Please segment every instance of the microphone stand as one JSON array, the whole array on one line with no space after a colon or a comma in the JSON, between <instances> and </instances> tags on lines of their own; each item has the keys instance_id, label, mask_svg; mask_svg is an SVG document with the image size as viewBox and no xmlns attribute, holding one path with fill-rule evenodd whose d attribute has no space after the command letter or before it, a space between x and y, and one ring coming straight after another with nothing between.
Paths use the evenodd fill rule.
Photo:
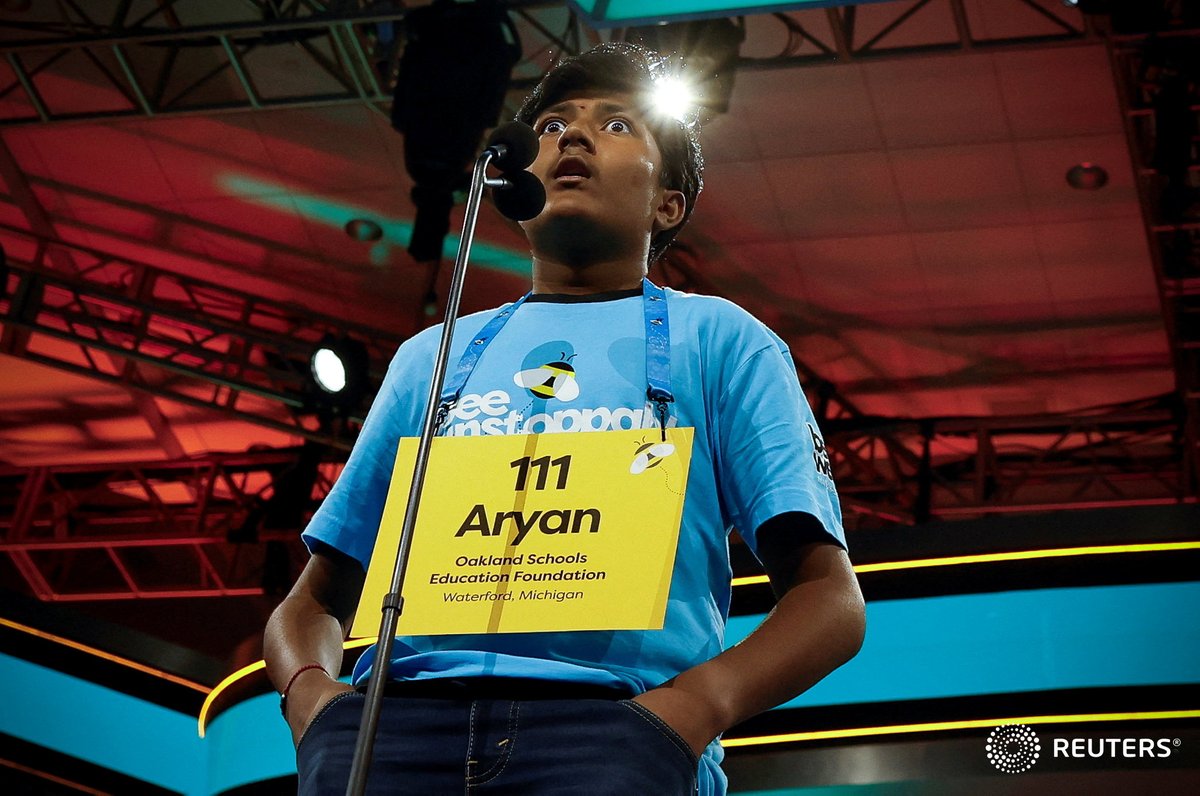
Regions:
<instances>
[{"instance_id":1,"label":"microphone stand","mask_svg":"<svg viewBox=\"0 0 1200 796\"><path fill-rule=\"evenodd\" d=\"M466 206L463 233L460 240L447 301L444 323L431 384L390 588L382 604L383 615L352 764L346 796L364 796L368 774L396 630L403 607L402 592L417 514L433 437L441 420L439 406L471 246L484 187L509 187L511 183L503 178L492 179L486 178L486 169L492 158L504 158L506 144L497 144L485 149L475 162Z\"/></svg>"}]
</instances>

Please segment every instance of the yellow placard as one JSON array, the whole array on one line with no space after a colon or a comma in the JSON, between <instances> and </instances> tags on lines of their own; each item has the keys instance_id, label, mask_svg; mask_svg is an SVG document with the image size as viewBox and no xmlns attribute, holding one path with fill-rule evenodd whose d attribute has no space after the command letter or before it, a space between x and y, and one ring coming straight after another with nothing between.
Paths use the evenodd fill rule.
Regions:
<instances>
[{"instance_id":1,"label":"yellow placard","mask_svg":"<svg viewBox=\"0 0 1200 796\"><path fill-rule=\"evenodd\" d=\"M665 443L660 428L625 431L434 438L405 577L399 632L406 635L431 635L582 630L662 629L684 503L694 428L669 428ZM360 638L378 633L381 600L389 589L419 440L405 437L400 443L383 516L351 634Z\"/></svg>"}]
</instances>

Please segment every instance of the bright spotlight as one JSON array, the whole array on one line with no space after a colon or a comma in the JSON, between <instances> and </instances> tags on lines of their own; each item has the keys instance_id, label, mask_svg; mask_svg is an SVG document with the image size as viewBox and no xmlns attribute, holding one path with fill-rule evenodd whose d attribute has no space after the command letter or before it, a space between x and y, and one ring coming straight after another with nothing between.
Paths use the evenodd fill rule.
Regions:
<instances>
[{"instance_id":1,"label":"bright spotlight","mask_svg":"<svg viewBox=\"0 0 1200 796\"><path fill-rule=\"evenodd\" d=\"M624 41L641 45L668 58L670 65L659 75L660 79L686 76L692 116L698 121L713 114L725 113L728 109L739 59L740 47L745 38L744 24L741 20L725 19L708 19L680 23L626 28ZM677 109L681 101L671 100L671 104Z\"/></svg>"},{"instance_id":2,"label":"bright spotlight","mask_svg":"<svg viewBox=\"0 0 1200 796\"><path fill-rule=\"evenodd\" d=\"M335 336L327 333L313 348L309 361L310 387L320 405L352 410L361 404L369 388L369 373L370 359L366 346L361 342L347 336Z\"/></svg>"},{"instance_id":3,"label":"bright spotlight","mask_svg":"<svg viewBox=\"0 0 1200 796\"><path fill-rule=\"evenodd\" d=\"M346 387L346 368L340 356L333 349L326 347L321 347L313 355L311 359L311 368L313 376L318 386L327 393L339 393Z\"/></svg>"},{"instance_id":4,"label":"bright spotlight","mask_svg":"<svg viewBox=\"0 0 1200 796\"><path fill-rule=\"evenodd\" d=\"M690 82L679 76L665 76L658 78L655 82L652 99L652 106L656 112L680 121L684 121L695 112L697 101L696 93Z\"/></svg>"}]
</instances>

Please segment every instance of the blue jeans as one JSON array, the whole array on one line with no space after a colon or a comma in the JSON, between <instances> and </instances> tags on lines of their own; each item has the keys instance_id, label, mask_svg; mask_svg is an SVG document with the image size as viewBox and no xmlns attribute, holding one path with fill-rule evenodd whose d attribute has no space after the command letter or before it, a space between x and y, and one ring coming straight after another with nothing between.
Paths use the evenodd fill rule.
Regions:
<instances>
[{"instance_id":1,"label":"blue jeans","mask_svg":"<svg viewBox=\"0 0 1200 796\"><path fill-rule=\"evenodd\" d=\"M649 710L629 699L462 699L384 696L367 791L371 794L522 794L586 794L590 796L640 794L691 796L696 790L698 760L686 742ZM297 750L299 794L310 796L345 793L365 696L358 691L339 694L319 712L302 737Z\"/></svg>"}]
</instances>

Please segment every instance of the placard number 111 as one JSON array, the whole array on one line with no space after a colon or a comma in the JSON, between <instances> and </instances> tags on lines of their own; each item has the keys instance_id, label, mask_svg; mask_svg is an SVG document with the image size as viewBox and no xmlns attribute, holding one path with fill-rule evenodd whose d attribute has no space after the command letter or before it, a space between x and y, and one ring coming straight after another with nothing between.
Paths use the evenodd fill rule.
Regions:
<instances>
[{"instance_id":1,"label":"placard number 111","mask_svg":"<svg viewBox=\"0 0 1200 796\"><path fill-rule=\"evenodd\" d=\"M509 463L510 467L517 470L515 490L519 492L527 489L531 471L534 471L535 479L533 489L538 490L545 490L552 469L557 471L557 475L554 488L560 490L565 489L567 482L571 460L571 455L566 455L553 460L548 456L533 458L526 456Z\"/></svg>"}]
</instances>

